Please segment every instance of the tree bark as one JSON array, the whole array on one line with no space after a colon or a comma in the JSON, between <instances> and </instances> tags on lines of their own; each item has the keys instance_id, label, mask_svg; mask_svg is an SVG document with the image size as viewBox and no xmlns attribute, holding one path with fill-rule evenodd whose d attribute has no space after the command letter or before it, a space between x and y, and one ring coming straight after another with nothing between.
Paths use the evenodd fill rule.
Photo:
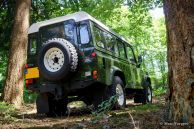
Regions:
<instances>
[{"instance_id":1,"label":"tree bark","mask_svg":"<svg viewBox=\"0 0 194 129\"><path fill-rule=\"evenodd\" d=\"M173 122L185 122L194 123L194 71L191 70L194 68L193 61L194 63L194 58L192 58L194 51L192 53L192 48L194 48L194 0L164 0L164 10L166 21L167 33L168 63L169 71L168 75L169 95L169 100L168 121Z\"/></svg>"},{"instance_id":2,"label":"tree bark","mask_svg":"<svg viewBox=\"0 0 194 129\"><path fill-rule=\"evenodd\" d=\"M9 51L9 61L7 73L7 77L5 83L4 91L3 96L4 101L10 104L14 104L16 107L20 107L22 105L23 101L23 97L24 77L24 67L26 59L27 51L27 39L29 24L29 19L31 3L31 0L17 0L16 3L15 13L14 24L11 36L11 47Z\"/></svg>"}]
</instances>

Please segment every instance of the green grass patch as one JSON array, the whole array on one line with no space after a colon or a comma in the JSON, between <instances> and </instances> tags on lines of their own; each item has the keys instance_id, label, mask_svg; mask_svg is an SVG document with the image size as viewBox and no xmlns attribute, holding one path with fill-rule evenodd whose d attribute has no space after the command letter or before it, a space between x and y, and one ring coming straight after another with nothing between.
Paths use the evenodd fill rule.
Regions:
<instances>
[{"instance_id":1,"label":"green grass patch","mask_svg":"<svg viewBox=\"0 0 194 129\"><path fill-rule=\"evenodd\" d=\"M153 111L161 109L162 105L148 104L144 104L146 105L141 105L137 106L129 107L130 110L141 111L149 111L147 110L152 111Z\"/></svg>"},{"instance_id":2,"label":"green grass patch","mask_svg":"<svg viewBox=\"0 0 194 129\"><path fill-rule=\"evenodd\" d=\"M14 105L10 105L4 102L0 102L0 121L3 122L7 122L5 121L9 122L14 120L16 118L14 116L18 115L17 114L16 109L12 106Z\"/></svg>"}]
</instances>

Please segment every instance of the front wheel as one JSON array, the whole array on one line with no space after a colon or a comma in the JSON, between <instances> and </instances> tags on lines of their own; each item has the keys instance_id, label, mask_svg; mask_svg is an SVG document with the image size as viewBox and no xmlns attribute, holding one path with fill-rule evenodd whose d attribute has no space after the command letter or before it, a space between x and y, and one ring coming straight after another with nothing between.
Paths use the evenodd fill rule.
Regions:
<instances>
[{"instance_id":1,"label":"front wheel","mask_svg":"<svg viewBox=\"0 0 194 129\"><path fill-rule=\"evenodd\" d=\"M151 86L148 86L145 90L145 94L144 92L145 96L145 100L146 102L144 103L152 103L152 90Z\"/></svg>"}]
</instances>

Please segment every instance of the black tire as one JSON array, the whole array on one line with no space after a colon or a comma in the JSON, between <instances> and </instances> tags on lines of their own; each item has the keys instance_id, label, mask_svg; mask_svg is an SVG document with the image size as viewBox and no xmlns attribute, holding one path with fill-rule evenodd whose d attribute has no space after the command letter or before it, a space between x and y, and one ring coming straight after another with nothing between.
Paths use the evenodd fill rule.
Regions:
<instances>
[{"instance_id":1,"label":"black tire","mask_svg":"<svg viewBox=\"0 0 194 129\"><path fill-rule=\"evenodd\" d=\"M48 96L49 112L45 114L49 117L55 117L62 116L66 115L67 111L67 107L68 101L67 97L64 97L60 99L55 99L54 95L50 94Z\"/></svg>"},{"instance_id":2,"label":"black tire","mask_svg":"<svg viewBox=\"0 0 194 129\"><path fill-rule=\"evenodd\" d=\"M112 86L109 86L107 90L108 90L107 95L108 99L113 96L116 96L117 95L116 90L116 89L119 83L120 87L121 86L123 93L124 97L123 95L123 103L121 104L118 99L115 100L117 101L113 103L114 105L112 106L116 109L121 109L126 107L126 94L123 82L119 76L115 76L113 82Z\"/></svg>"},{"instance_id":3,"label":"black tire","mask_svg":"<svg viewBox=\"0 0 194 129\"><path fill-rule=\"evenodd\" d=\"M78 55L75 47L68 41L64 39L58 38L54 38L52 39L47 41L43 47L41 49L38 55L38 65L40 72L41 75L45 78L49 80L55 81L60 80L68 76L68 74L76 71L78 64ZM60 67L58 71L49 71L44 62L45 56L47 52L48 51L54 48L55 48L56 48L61 51L60 54L63 55L63 63L60 64ZM59 62L57 62L60 58L54 54L52 54L56 56L52 59L54 65L55 63L59 65ZM56 57L56 63L54 59L54 58ZM46 65L49 66L50 68L50 65ZM55 69L54 66L53 69ZM56 69L58 69L57 67Z\"/></svg>"},{"instance_id":4,"label":"black tire","mask_svg":"<svg viewBox=\"0 0 194 129\"><path fill-rule=\"evenodd\" d=\"M148 82L147 81L147 86L144 90L144 103L143 101L144 104L149 103L151 104L152 102L152 88L150 83Z\"/></svg>"},{"instance_id":5,"label":"black tire","mask_svg":"<svg viewBox=\"0 0 194 129\"><path fill-rule=\"evenodd\" d=\"M104 100L105 102L105 92L106 90L105 89L106 87L98 85L96 86L99 86L93 89L94 90L92 102L93 105L95 110L99 108L98 107Z\"/></svg>"}]
</instances>

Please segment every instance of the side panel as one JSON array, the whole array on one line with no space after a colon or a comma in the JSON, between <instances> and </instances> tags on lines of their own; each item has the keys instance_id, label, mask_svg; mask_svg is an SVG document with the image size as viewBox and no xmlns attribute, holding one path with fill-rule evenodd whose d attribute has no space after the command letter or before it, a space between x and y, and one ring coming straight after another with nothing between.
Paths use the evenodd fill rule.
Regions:
<instances>
[{"instance_id":1,"label":"side panel","mask_svg":"<svg viewBox=\"0 0 194 129\"><path fill-rule=\"evenodd\" d=\"M123 72L126 79L125 80L128 85L133 85L133 81L134 81L131 77L130 66L125 54L123 58L125 58L127 59L123 59L119 57L119 51L117 47L117 41L116 37L113 36L95 24L93 24L92 31L93 41L97 55L98 73L99 76L98 81L99 81L106 84L107 85L111 85L113 81L113 77L116 71L120 71ZM123 53L121 54L124 54L125 50L123 45L122 50L123 48Z\"/></svg>"},{"instance_id":2,"label":"side panel","mask_svg":"<svg viewBox=\"0 0 194 129\"><path fill-rule=\"evenodd\" d=\"M122 72L124 75L125 80L127 89L128 88L132 88L135 89L142 88L140 84L139 72L138 71L136 62L133 64L127 57L127 50L125 45L123 44L128 44L113 34L105 30L100 26L92 22L92 27L91 27L93 39L94 46L97 53L98 74L99 76L98 81L99 81L106 84L107 85L111 85L113 81L114 76L117 71Z\"/></svg>"}]
</instances>

